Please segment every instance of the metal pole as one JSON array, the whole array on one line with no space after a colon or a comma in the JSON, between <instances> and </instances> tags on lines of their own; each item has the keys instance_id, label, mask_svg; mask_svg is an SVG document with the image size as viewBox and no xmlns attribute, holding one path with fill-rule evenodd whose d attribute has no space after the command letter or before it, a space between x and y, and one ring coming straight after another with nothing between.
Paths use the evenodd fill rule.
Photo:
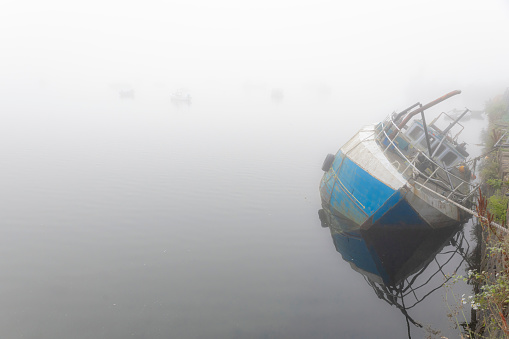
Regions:
<instances>
[{"instance_id":1,"label":"metal pole","mask_svg":"<svg viewBox=\"0 0 509 339\"><path fill-rule=\"evenodd\" d=\"M430 143L429 138L426 121L425 118L424 111L425 110L421 111L421 116L422 118L425 135L427 146L430 157L432 157L432 151ZM422 105L421 106L422 108Z\"/></svg>"}]
</instances>

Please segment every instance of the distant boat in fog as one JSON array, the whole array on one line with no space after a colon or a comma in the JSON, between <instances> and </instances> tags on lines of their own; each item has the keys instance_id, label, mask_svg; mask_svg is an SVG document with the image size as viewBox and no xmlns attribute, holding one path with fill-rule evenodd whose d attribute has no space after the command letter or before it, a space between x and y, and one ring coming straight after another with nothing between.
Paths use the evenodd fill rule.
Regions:
<instances>
[{"instance_id":1,"label":"distant boat in fog","mask_svg":"<svg viewBox=\"0 0 509 339\"><path fill-rule=\"evenodd\" d=\"M279 89L273 89L271 92L270 96L272 101L276 103L280 103L283 100L284 96L283 90Z\"/></svg>"},{"instance_id":2,"label":"distant boat in fog","mask_svg":"<svg viewBox=\"0 0 509 339\"><path fill-rule=\"evenodd\" d=\"M191 95L182 90L180 90L172 94L171 95L171 102L176 105L186 104L189 105L191 104Z\"/></svg>"},{"instance_id":3,"label":"distant boat in fog","mask_svg":"<svg viewBox=\"0 0 509 339\"><path fill-rule=\"evenodd\" d=\"M120 90L119 93L119 97L122 99L134 99L135 95L135 93L133 89L129 90Z\"/></svg>"}]
</instances>

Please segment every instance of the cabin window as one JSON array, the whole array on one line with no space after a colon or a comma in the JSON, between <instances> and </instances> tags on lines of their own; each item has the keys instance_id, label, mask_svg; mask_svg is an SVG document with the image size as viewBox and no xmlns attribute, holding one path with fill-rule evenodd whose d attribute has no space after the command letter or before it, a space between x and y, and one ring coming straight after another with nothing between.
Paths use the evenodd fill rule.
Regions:
<instances>
[{"instance_id":1,"label":"cabin window","mask_svg":"<svg viewBox=\"0 0 509 339\"><path fill-rule=\"evenodd\" d=\"M457 155L452 152L448 151L450 152L445 153L445 154L441 159L446 166L448 166L450 165L458 158Z\"/></svg>"},{"instance_id":2,"label":"cabin window","mask_svg":"<svg viewBox=\"0 0 509 339\"><path fill-rule=\"evenodd\" d=\"M414 140L418 140L422 135L423 134L423 130L420 126L416 126L411 132L410 130L409 137Z\"/></svg>"}]
</instances>

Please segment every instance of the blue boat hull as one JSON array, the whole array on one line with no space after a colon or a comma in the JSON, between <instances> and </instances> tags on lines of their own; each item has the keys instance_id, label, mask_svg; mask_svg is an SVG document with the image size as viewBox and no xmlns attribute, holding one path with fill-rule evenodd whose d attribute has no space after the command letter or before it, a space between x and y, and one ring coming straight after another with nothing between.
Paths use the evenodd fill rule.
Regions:
<instances>
[{"instance_id":1,"label":"blue boat hull","mask_svg":"<svg viewBox=\"0 0 509 339\"><path fill-rule=\"evenodd\" d=\"M380 228L397 228L395 227L422 229L436 228L438 225L430 225L410 203L408 198L416 199L406 187L392 188L362 168L340 151L336 155L331 167L324 175L320 184L320 193L323 201L337 217L348 220L352 228L369 229L373 227ZM457 220L444 218L439 227L457 224Z\"/></svg>"}]
</instances>

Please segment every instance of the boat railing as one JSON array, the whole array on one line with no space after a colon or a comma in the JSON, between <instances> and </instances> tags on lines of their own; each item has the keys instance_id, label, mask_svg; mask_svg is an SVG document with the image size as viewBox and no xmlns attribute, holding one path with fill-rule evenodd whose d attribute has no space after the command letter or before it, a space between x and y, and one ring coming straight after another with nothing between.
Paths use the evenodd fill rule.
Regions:
<instances>
[{"instance_id":1,"label":"boat railing","mask_svg":"<svg viewBox=\"0 0 509 339\"><path fill-rule=\"evenodd\" d=\"M401 172L398 165L398 171L402 174L408 176L412 176L415 180L418 176L424 180L423 185L435 184L443 190L443 196L449 199L456 198L455 200L463 203L477 192L479 186L463 179L449 170L452 168L448 168L443 164L439 164L424 152L417 149L411 160L402 150L396 142L403 131L393 119L393 115L389 115L377 128L377 132L374 139L382 146L384 155L391 151L395 152L407 165ZM425 159L432 168L434 172L428 173L418 168L417 163L419 159ZM441 173L446 173L447 181L440 177Z\"/></svg>"},{"instance_id":2,"label":"boat railing","mask_svg":"<svg viewBox=\"0 0 509 339\"><path fill-rule=\"evenodd\" d=\"M439 121L447 118L454 121L458 119L461 116L455 117L451 116L447 113L446 112L442 112L434 119L433 120L429 125L442 132L441 128L437 126L437 121ZM455 121L455 126L459 126L454 135L450 130L450 134L449 138L454 141L457 142L459 135L463 132L464 128L464 127L459 121ZM442 116L446 116L443 119Z\"/></svg>"}]
</instances>

